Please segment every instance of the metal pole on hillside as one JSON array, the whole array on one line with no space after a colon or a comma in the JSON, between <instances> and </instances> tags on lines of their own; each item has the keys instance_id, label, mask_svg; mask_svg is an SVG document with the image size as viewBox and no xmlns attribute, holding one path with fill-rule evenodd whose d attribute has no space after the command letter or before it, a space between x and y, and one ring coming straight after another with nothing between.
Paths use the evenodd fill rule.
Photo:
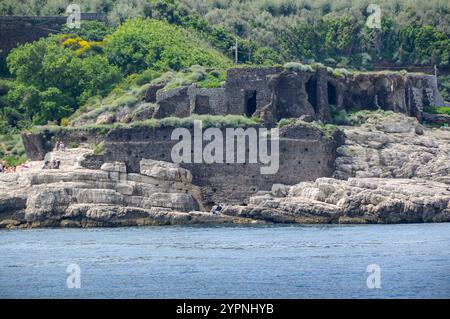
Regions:
<instances>
[{"instance_id":1,"label":"metal pole on hillside","mask_svg":"<svg viewBox=\"0 0 450 319\"><path fill-rule=\"evenodd\" d=\"M233 48L235 51L235 63L237 66L238 62L238 41L236 37L235 42L235 46Z\"/></svg>"}]
</instances>

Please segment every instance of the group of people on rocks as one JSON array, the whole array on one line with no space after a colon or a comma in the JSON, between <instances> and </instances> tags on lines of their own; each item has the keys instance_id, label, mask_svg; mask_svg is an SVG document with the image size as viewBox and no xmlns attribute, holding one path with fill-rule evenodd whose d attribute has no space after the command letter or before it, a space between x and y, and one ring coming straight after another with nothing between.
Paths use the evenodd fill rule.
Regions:
<instances>
[{"instance_id":1,"label":"group of people on rocks","mask_svg":"<svg viewBox=\"0 0 450 319\"><path fill-rule=\"evenodd\" d=\"M11 166L7 166L9 165L4 161L0 161L0 173L6 173L4 174L10 173L14 173L22 171L28 168L30 167L25 163L15 166L16 165Z\"/></svg>"},{"instance_id":2,"label":"group of people on rocks","mask_svg":"<svg viewBox=\"0 0 450 319\"><path fill-rule=\"evenodd\" d=\"M58 160L51 160L53 161L46 160L43 165L42 169L59 169L60 167L60 161ZM63 142L59 140L57 140L55 144L54 151L64 151L66 150L65 146Z\"/></svg>"},{"instance_id":3,"label":"group of people on rocks","mask_svg":"<svg viewBox=\"0 0 450 319\"><path fill-rule=\"evenodd\" d=\"M61 141L57 140L59 141L56 141L55 145L55 149L53 150L58 151L65 151L65 144Z\"/></svg>"},{"instance_id":4,"label":"group of people on rocks","mask_svg":"<svg viewBox=\"0 0 450 319\"><path fill-rule=\"evenodd\" d=\"M46 160L43 165L42 169L59 169L60 165L60 161L58 160L51 160L53 161Z\"/></svg>"},{"instance_id":5,"label":"group of people on rocks","mask_svg":"<svg viewBox=\"0 0 450 319\"><path fill-rule=\"evenodd\" d=\"M15 166L8 166L7 162L5 161L0 161L0 173L14 173L22 171L30 167L27 165L29 164L25 163ZM49 160L45 161L43 166L42 169L59 169L60 167L60 161L58 160L47 161ZM55 145L55 151L64 151L67 149L66 148L63 142L58 140Z\"/></svg>"}]
</instances>

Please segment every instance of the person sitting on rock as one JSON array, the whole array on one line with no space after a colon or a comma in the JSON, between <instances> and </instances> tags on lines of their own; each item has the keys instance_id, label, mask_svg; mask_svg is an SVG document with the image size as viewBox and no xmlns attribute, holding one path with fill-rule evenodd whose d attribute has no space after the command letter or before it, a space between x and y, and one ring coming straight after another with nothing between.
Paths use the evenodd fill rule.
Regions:
<instances>
[{"instance_id":1,"label":"person sitting on rock","mask_svg":"<svg viewBox=\"0 0 450 319\"><path fill-rule=\"evenodd\" d=\"M53 160L51 164L51 168L54 169L59 169L60 165L60 161L58 160Z\"/></svg>"},{"instance_id":2,"label":"person sitting on rock","mask_svg":"<svg viewBox=\"0 0 450 319\"><path fill-rule=\"evenodd\" d=\"M212 214L217 215L215 214L220 214L223 209L224 205L221 203L217 205L215 205L213 206L211 212Z\"/></svg>"},{"instance_id":3,"label":"person sitting on rock","mask_svg":"<svg viewBox=\"0 0 450 319\"><path fill-rule=\"evenodd\" d=\"M59 150L61 151L65 151L65 146L63 142L60 142L59 145Z\"/></svg>"},{"instance_id":4,"label":"person sitting on rock","mask_svg":"<svg viewBox=\"0 0 450 319\"><path fill-rule=\"evenodd\" d=\"M47 161L45 161L43 166L42 169L49 169L50 167L50 163L47 159Z\"/></svg>"}]
</instances>

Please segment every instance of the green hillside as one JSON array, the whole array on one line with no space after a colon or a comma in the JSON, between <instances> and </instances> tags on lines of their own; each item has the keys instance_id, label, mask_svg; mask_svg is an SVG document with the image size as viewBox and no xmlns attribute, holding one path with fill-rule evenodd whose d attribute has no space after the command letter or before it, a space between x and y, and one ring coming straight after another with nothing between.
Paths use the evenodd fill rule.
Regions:
<instances>
[{"instance_id":1,"label":"green hillside","mask_svg":"<svg viewBox=\"0 0 450 319\"><path fill-rule=\"evenodd\" d=\"M359 0L155 0L107 0L97 1L79 0L82 11L106 13L107 23L82 21L82 28L75 31L68 30L16 48L0 64L3 79L0 79L0 134L16 134L35 125L55 124L65 126L72 119L85 117L122 104L131 105L145 88L145 84L162 79L169 80L167 88L195 81L205 87L219 87L224 79L225 69L233 65L235 43L238 45L238 64L272 65L295 61L305 63L321 62L328 66L340 68L372 69L376 65L404 67L438 65L441 70L448 72L450 65L450 3L446 0L415 1L411 0L381 1ZM1 0L0 15L63 15L70 0ZM377 2L381 8L381 29L366 27L368 4ZM439 78L441 92L446 99L450 99L450 76L443 76ZM13 149L15 157L22 148L10 146L2 148L5 156Z\"/></svg>"}]
</instances>

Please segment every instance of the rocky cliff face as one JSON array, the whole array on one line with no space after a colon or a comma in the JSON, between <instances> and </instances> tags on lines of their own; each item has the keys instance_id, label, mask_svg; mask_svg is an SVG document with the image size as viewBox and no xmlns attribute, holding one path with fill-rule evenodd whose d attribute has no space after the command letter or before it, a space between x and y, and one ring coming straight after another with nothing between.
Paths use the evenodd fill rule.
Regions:
<instances>
[{"instance_id":1,"label":"rocky cliff face","mask_svg":"<svg viewBox=\"0 0 450 319\"><path fill-rule=\"evenodd\" d=\"M384 178L422 178L441 182L450 183L450 130L425 128L418 123L417 119L396 114L384 119L371 119L362 126L348 127L343 128L345 136L344 143L337 150L338 155L336 160L334 177L341 179L347 179L352 177L361 178L373 177Z\"/></svg>"},{"instance_id":2,"label":"rocky cliff face","mask_svg":"<svg viewBox=\"0 0 450 319\"><path fill-rule=\"evenodd\" d=\"M320 178L313 182L304 182L291 187L279 185L274 187L273 191L257 195L252 197L248 206L230 206L225 209L224 214L231 216L265 220L281 223L408 223L435 222L450 222L450 187L446 184L422 180L366 178L353 178L346 181L329 178Z\"/></svg>"},{"instance_id":3,"label":"rocky cliff face","mask_svg":"<svg viewBox=\"0 0 450 319\"><path fill-rule=\"evenodd\" d=\"M341 127L344 134L343 143L337 149L334 177L318 177L289 186L277 183L275 179L267 183L271 190L260 190L249 194L246 205L234 205L224 199L226 206L221 215L205 214L207 201L205 194L213 183L222 183L224 193L242 192L233 188L232 172L223 170L205 180L205 187L198 184L206 175L196 180L190 170L168 162L142 158L143 153L129 153L124 149L113 154L122 154L124 161L101 161L95 163L100 167L88 169L86 165L92 157L89 150L79 149L48 153L45 159L62 161L60 170L40 170L41 162L32 162L29 169L21 173L0 175L0 227L17 227L65 226L71 227L142 225L158 225L225 222L230 223L266 222L287 223L399 223L422 222L450 222L450 182L449 177L450 131L445 129L432 129L421 126L416 119L397 114L386 117L371 117L361 126ZM310 130L287 130L285 138L291 141L295 139L313 141ZM134 164L132 173L125 164L127 156L140 160ZM250 179L243 173L243 178L236 180L244 190L249 187L244 183ZM118 145L129 147L126 135L118 133L122 140ZM137 152L145 149L138 142L135 146ZM292 166L292 158L287 158L287 164ZM299 176L287 169L284 173ZM149 133L141 131L142 137ZM156 148L147 148L154 153ZM200 169L196 174L205 171Z\"/></svg>"},{"instance_id":4,"label":"rocky cliff face","mask_svg":"<svg viewBox=\"0 0 450 319\"><path fill-rule=\"evenodd\" d=\"M127 173L125 163L115 162L104 163L99 171L80 167L79 164L88 150L76 149L70 151L48 153L48 160L63 160L60 169L41 170L42 162L32 162L27 170L19 173L0 175L0 227L40 227L53 226L76 227L106 226L158 225L228 222L247 222L243 219L198 212L203 209L199 188L191 184L192 176L189 171L171 163L143 159L140 163L140 173Z\"/></svg>"},{"instance_id":5,"label":"rocky cliff face","mask_svg":"<svg viewBox=\"0 0 450 319\"><path fill-rule=\"evenodd\" d=\"M242 217L288 223L398 223L421 222L450 222L450 130L424 128L415 119L398 114L387 118L371 118L363 126L342 127L345 135L344 142L337 150L338 156L335 162L334 178L320 178L313 182L303 182L292 186L274 185L271 192L261 192L251 197L247 206L228 206L224 213L230 216Z\"/></svg>"}]
</instances>

